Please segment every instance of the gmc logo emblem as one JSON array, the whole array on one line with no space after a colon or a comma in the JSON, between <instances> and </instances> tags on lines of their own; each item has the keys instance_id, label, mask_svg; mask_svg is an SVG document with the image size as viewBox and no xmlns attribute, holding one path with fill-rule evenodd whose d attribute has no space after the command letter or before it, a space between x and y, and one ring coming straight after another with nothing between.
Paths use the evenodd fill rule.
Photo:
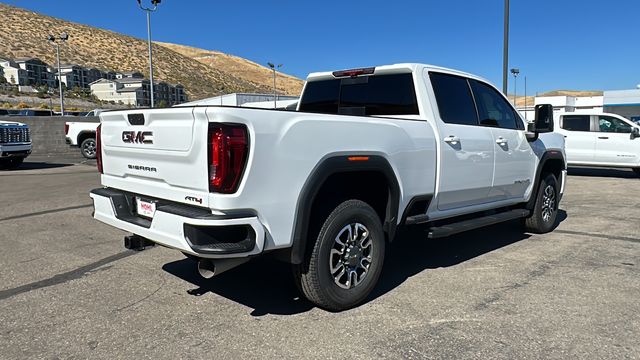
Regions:
<instances>
[{"instance_id":1,"label":"gmc logo emblem","mask_svg":"<svg viewBox=\"0 0 640 360\"><path fill-rule=\"evenodd\" d=\"M126 143L153 144L153 132L149 131L122 131L122 142Z\"/></svg>"}]
</instances>

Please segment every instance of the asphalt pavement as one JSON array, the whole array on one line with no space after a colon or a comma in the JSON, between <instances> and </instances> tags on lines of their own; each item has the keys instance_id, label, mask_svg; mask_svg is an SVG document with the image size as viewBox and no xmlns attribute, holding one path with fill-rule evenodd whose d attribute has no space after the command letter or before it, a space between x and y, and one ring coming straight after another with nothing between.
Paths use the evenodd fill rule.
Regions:
<instances>
[{"instance_id":1,"label":"asphalt pavement","mask_svg":"<svg viewBox=\"0 0 640 360\"><path fill-rule=\"evenodd\" d=\"M561 358L602 359L640 358L640 237L638 229L640 199L637 195L640 181L631 171L571 169L561 209L561 224L553 233L542 235L524 234L517 221L438 240L428 240L420 231L406 232L390 246L379 286L365 304L348 311L333 313L316 308L300 297L291 279L289 266L269 258L257 259L210 280L199 279L193 262L174 250L156 247L138 253L122 247L123 232L93 220L89 189L99 187L99 177L92 162L60 158L30 158L22 169L0 173L0 359L69 358L160 358L174 359L301 358L516 359Z\"/></svg>"}]
</instances>

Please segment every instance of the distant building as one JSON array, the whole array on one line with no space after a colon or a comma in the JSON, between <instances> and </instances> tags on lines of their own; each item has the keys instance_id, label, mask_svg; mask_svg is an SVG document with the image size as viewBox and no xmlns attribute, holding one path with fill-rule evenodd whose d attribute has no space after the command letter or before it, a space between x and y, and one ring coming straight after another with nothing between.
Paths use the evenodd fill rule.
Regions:
<instances>
[{"instance_id":1,"label":"distant building","mask_svg":"<svg viewBox=\"0 0 640 360\"><path fill-rule=\"evenodd\" d=\"M23 85L39 86L46 85L50 87L55 87L56 85L54 74L50 72L46 63L37 58L18 58L13 60L21 69L26 70L27 75L25 84L18 84Z\"/></svg>"},{"instance_id":2,"label":"distant building","mask_svg":"<svg viewBox=\"0 0 640 360\"><path fill-rule=\"evenodd\" d=\"M259 102L274 101L274 94L239 93L233 93L189 102L188 105L213 105L236 106L241 106L246 103L254 103ZM298 100L298 96L277 95L277 101Z\"/></svg>"},{"instance_id":3,"label":"distant building","mask_svg":"<svg viewBox=\"0 0 640 360\"><path fill-rule=\"evenodd\" d=\"M629 90L624 90L604 91L604 111L617 114L628 118L634 121L640 121L640 89L633 89Z\"/></svg>"},{"instance_id":4,"label":"distant building","mask_svg":"<svg viewBox=\"0 0 640 360\"><path fill-rule=\"evenodd\" d=\"M144 75L142 73L135 71L130 71L128 72L115 72L115 79L135 78L142 79L144 78Z\"/></svg>"},{"instance_id":5,"label":"distant building","mask_svg":"<svg viewBox=\"0 0 640 360\"><path fill-rule=\"evenodd\" d=\"M584 112L591 112L600 113L604 112L617 114L625 117L631 120L640 121L640 89L632 89L630 90L616 90L604 91L603 96L543 96L535 97L535 101L533 105L546 104L551 104L554 109L554 113L573 112L577 113ZM518 111L529 120L533 120L535 116L535 106L528 106L525 108L519 106Z\"/></svg>"},{"instance_id":6,"label":"distant building","mask_svg":"<svg viewBox=\"0 0 640 360\"><path fill-rule=\"evenodd\" d=\"M92 94L102 101L110 101L138 107L145 107L150 106L150 80L136 77L122 77L118 79L111 80L107 79L100 79L90 84ZM155 95L154 99L156 106L160 101L164 100L167 106L178 104L188 101L182 85L173 85L163 82L154 84L154 89Z\"/></svg>"},{"instance_id":7,"label":"distant building","mask_svg":"<svg viewBox=\"0 0 640 360\"><path fill-rule=\"evenodd\" d=\"M15 85L27 85L27 71L21 68L17 63L12 60L6 59L0 59L0 67L2 67L4 77L8 83Z\"/></svg>"}]
</instances>

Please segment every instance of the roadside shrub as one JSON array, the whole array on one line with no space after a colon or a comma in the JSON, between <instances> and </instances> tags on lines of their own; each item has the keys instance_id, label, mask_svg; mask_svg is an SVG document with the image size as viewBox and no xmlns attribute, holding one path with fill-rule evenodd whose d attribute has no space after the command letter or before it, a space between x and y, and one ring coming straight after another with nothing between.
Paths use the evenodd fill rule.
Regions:
<instances>
[{"instance_id":1,"label":"roadside shrub","mask_svg":"<svg viewBox=\"0 0 640 360\"><path fill-rule=\"evenodd\" d=\"M29 105L23 102L20 102L17 106L18 109L26 109L30 107Z\"/></svg>"}]
</instances>

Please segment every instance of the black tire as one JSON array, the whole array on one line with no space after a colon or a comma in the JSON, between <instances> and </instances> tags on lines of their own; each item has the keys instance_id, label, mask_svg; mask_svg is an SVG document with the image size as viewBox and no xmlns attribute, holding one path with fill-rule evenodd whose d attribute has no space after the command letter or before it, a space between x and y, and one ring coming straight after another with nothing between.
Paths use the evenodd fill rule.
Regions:
<instances>
[{"instance_id":1,"label":"black tire","mask_svg":"<svg viewBox=\"0 0 640 360\"><path fill-rule=\"evenodd\" d=\"M557 181L554 175L550 174L546 174L542 180L536 195L536 199L533 211L530 217L525 219L525 228L527 232L543 234L552 231L557 225L557 220L559 196L559 191Z\"/></svg>"},{"instance_id":2,"label":"black tire","mask_svg":"<svg viewBox=\"0 0 640 360\"><path fill-rule=\"evenodd\" d=\"M96 142L95 138L88 138L84 140L83 140L80 146L80 149L83 156L88 159L95 159L96 157Z\"/></svg>"},{"instance_id":3,"label":"black tire","mask_svg":"<svg viewBox=\"0 0 640 360\"><path fill-rule=\"evenodd\" d=\"M640 176L640 168L634 168L632 169L636 175Z\"/></svg>"},{"instance_id":4,"label":"black tire","mask_svg":"<svg viewBox=\"0 0 640 360\"><path fill-rule=\"evenodd\" d=\"M298 287L306 298L318 306L333 311L339 311L354 307L364 301L377 284L383 266L385 249L385 238L380 219L374 209L365 202L358 200L348 200L337 206L326 219L311 219L324 221L314 242L309 244L310 248L302 264L294 265L294 277ZM354 229L360 240L347 243L350 234L354 234ZM335 278L331 271L333 266L336 275L344 274L339 270L345 271L344 275ZM344 246L335 240L344 240Z\"/></svg>"}]
</instances>

